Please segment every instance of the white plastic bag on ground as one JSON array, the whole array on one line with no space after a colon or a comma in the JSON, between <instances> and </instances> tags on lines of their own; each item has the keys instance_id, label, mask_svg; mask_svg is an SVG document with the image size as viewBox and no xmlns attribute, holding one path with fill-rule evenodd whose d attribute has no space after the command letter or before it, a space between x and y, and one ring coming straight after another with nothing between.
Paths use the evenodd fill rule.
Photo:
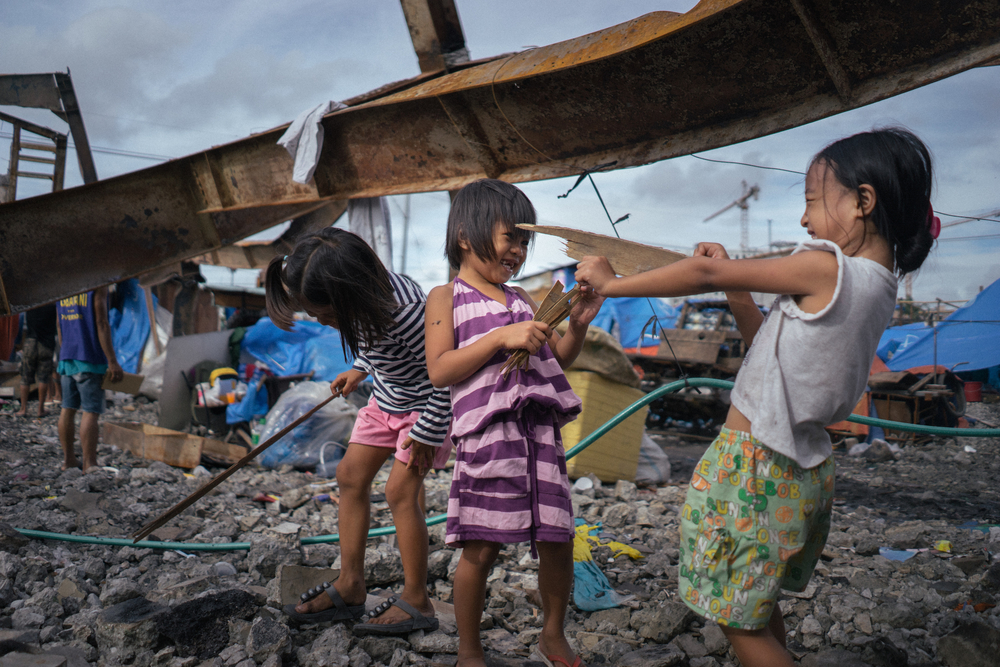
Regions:
<instances>
[{"instance_id":1,"label":"white plastic bag on ground","mask_svg":"<svg viewBox=\"0 0 1000 667\"><path fill-rule=\"evenodd\" d=\"M635 479L636 484L661 484L669 481L671 473L671 465L667 454L649 435L644 432L641 442Z\"/></svg>"},{"instance_id":2,"label":"white plastic bag on ground","mask_svg":"<svg viewBox=\"0 0 1000 667\"><path fill-rule=\"evenodd\" d=\"M320 462L320 454L324 453L324 462L330 461L331 456L342 456L348 442L358 412L357 408L342 398L336 398L263 452L259 459L262 466L273 469L287 464L302 470L313 470ZM298 383L282 394L267 415L265 427L259 436L262 443L330 396L330 383L305 381ZM339 443L342 447L334 446L331 453L331 443Z\"/></svg>"}]
</instances>

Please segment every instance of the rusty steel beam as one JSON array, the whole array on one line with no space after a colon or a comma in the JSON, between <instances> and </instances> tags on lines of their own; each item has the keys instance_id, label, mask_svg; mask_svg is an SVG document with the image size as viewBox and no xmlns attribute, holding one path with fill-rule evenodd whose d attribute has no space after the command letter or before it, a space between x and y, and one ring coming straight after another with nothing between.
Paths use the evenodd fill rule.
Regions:
<instances>
[{"instance_id":1,"label":"rusty steel beam","mask_svg":"<svg viewBox=\"0 0 1000 667\"><path fill-rule=\"evenodd\" d=\"M83 120L70 75L68 71L64 73L54 73L55 82L58 88L62 104L62 110L55 113L68 124L73 137L79 165L84 183L92 183L98 179Z\"/></svg>"},{"instance_id":2,"label":"rusty steel beam","mask_svg":"<svg viewBox=\"0 0 1000 667\"><path fill-rule=\"evenodd\" d=\"M332 200L453 189L486 175L519 182L566 176L613 160L617 167L633 166L730 144L780 131L899 94L1000 57L1000 4L994 0L938 0L933 3L900 3L889 0L705 0L684 15L660 11L589 35L467 67L436 77L424 74L410 84L400 83L324 118L325 141L313 182L303 186L292 181L292 160L276 142L285 126L141 171L73 189L0 206L0 276L14 311L204 254L281 221L303 215Z\"/></svg>"},{"instance_id":3,"label":"rusty steel beam","mask_svg":"<svg viewBox=\"0 0 1000 667\"><path fill-rule=\"evenodd\" d=\"M314 232L326 227L332 226L347 209L347 200L336 200L318 209L292 220L287 230L271 242L239 243L225 246L194 259L195 263L203 263L235 269L264 269L272 258L278 255L286 255L292 252L297 241Z\"/></svg>"},{"instance_id":4,"label":"rusty steel beam","mask_svg":"<svg viewBox=\"0 0 1000 667\"><path fill-rule=\"evenodd\" d=\"M62 112L62 105L58 88L55 84L52 72L42 74L6 74L0 75L0 106L14 106L36 108L44 108L57 113Z\"/></svg>"},{"instance_id":5,"label":"rusty steel beam","mask_svg":"<svg viewBox=\"0 0 1000 667\"><path fill-rule=\"evenodd\" d=\"M400 0L420 69L422 73L438 72L452 69L452 65L468 61L469 57L462 28L454 0Z\"/></svg>"}]
</instances>

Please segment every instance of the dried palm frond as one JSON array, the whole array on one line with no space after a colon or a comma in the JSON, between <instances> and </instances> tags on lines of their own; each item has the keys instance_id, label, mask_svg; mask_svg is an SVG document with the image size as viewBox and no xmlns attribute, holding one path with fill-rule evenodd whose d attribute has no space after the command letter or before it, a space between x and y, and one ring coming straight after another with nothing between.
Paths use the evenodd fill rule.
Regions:
<instances>
[{"instance_id":1,"label":"dried palm frond","mask_svg":"<svg viewBox=\"0 0 1000 667\"><path fill-rule=\"evenodd\" d=\"M557 281L548 292L534 314L533 321L541 321L554 328L569 316L576 298L580 292L578 285L566 293L562 292L564 285ZM522 370L527 368L530 355L526 349L519 349L514 351L502 367L501 372L504 379L508 377L511 371L516 368Z\"/></svg>"}]
</instances>

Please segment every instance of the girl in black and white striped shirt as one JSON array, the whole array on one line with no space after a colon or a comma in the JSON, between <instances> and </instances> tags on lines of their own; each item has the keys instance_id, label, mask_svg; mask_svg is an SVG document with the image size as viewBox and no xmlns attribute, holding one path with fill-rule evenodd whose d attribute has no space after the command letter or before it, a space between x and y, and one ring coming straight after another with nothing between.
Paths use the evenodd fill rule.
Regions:
<instances>
[{"instance_id":1,"label":"girl in black and white striped shirt","mask_svg":"<svg viewBox=\"0 0 1000 667\"><path fill-rule=\"evenodd\" d=\"M376 388L369 404L359 412L346 455L336 468L339 490L339 527L342 565L338 580L304 593L302 604L285 606L288 616L307 623L356 620L365 614L364 554L370 522L370 488L375 475L390 456L396 457L386 488L386 497L393 515L404 572L404 592L388 606L380 604L364 622L353 626L356 634L406 634L418 629L432 631L439 626L426 587L427 576L428 532L419 500L425 474L430 467L443 467L449 457L451 406L449 390L434 389L428 377L424 349L424 314L426 297L418 285L408 277L390 273L362 239L347 231L329 227L300 241L289 256L272 260L266 272L266 305L272 321L282 329L290 329L294 313L301 310L340 332L343 348L356 358L352 369L336 377L330 390L345 397L370 375Z\"/></svg>"}]
</instances>

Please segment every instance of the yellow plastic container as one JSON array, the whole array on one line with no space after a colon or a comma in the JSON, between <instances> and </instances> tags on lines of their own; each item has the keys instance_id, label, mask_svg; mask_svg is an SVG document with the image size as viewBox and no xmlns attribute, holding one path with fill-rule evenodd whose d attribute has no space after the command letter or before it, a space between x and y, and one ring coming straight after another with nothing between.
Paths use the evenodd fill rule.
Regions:
<instances>
[{"instance_id":1,"label":"yellow plastic container","mask_svg":"<svg viewBox=\"0 0 1000 667\"><path fill-rule=\"evenodd\" d=\"M634 481L638 462L638 457L648 409L644 408L635 413L567 462L568 475L572 480L592 472L603 482L614 482L620 479ZM565 449L569 449L589 435L629 405L643 397L644 393L638 389L608 380L596 373L587 371L569 370L566 375L573 390L582 399L582 411L576 420L564 426L561 432Z\"/></svg>"}]
</instances>

